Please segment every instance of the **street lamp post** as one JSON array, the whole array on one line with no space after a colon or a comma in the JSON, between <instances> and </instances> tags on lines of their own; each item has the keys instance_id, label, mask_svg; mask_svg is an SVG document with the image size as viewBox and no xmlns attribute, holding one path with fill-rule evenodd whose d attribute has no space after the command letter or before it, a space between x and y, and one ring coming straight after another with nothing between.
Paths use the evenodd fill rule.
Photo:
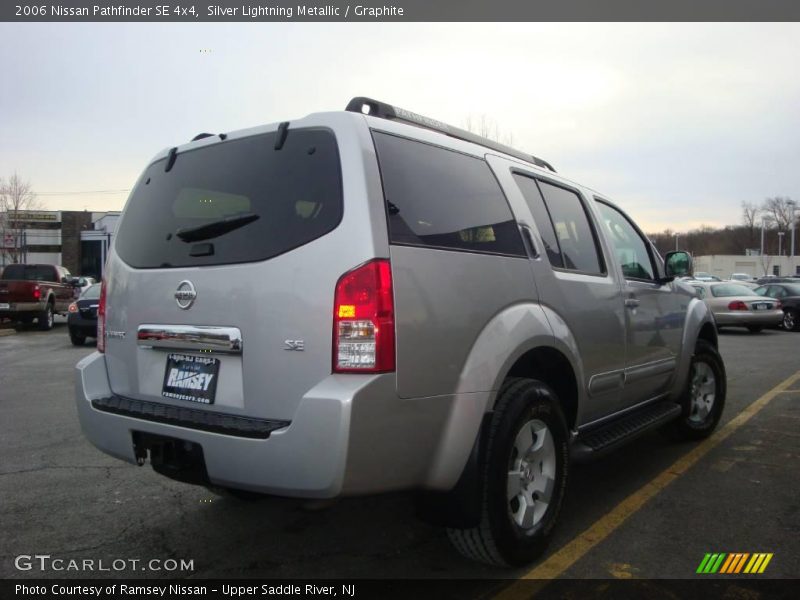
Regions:
<instances>
[{"instance_id":1,"label":"street lamp post","mask_svg":"<svg viewBox=\"0 0 800 600\"><path fill-rule=\"evenodd\" d=\"M779 230L778 235L778 239L779 243L778 248L778 256L782 256L782 240L785 233L786 232L780 232Z\"/></svg>"},{"instance_id":2,"label":"street lamp post","mask_svg":"<svg viewBox=\"0 0 800 600\"><path fill-rule=\"evenodd\" d=\"M675 239L675 251L678 251L679 247L678 248L678 243L679 233L676 232L674 235Z\"/></svg>"},{"instance_id":3,"label":"street lamp post","mask_svg":"<svg viewBox=\"0 0 800 600\"><path fill-rule=\"evenodd\" d=\"M762 217L761 234L761 242L760 255L764 257L764 253L765 247L764 249L765 237L765 225L767 221L772 221L773 219L765 217Z\"/></svg>"},{"instance_id":4,"label":"street lamp post","mask_svg":"<svg viewBox=\"0 0 800 600\"><path fill-rule=\"evenodd\" d=\"M796 202L792 200L788 200L787 203L791 209L791 218L790 222L791 232L791 250L790 255L793 259L795 255L795 214Z\"/></svg>"}]
</instances>

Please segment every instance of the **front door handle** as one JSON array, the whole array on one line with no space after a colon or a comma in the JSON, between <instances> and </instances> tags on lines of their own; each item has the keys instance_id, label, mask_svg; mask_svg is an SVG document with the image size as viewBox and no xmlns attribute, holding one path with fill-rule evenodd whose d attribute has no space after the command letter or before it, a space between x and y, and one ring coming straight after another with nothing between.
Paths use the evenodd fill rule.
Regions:
<instances>
[{"instance_id":1,"label":"front door handle","mask_svg":"<svg viewBox=\"0 0 800 600\"><path fill-rule=\"evenodd\" d=\"M626 308L634 309L638 307L640 305L640 301L638 299L632 298L627 298L624 303Z\"/></svg>"}]
</instances>

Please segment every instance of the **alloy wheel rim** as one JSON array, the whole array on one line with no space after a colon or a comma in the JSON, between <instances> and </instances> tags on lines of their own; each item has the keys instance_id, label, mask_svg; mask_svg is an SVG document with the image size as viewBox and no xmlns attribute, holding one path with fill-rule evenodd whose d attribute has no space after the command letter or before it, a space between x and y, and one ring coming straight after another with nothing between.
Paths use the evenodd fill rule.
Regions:
<instances>
[{"instance_id":1,"label":"alloy wheel rim","mask_svg":"<svg viewBox=\"0 0 800 600\"><path fill-rule=\"evenodd\" d=\"M550 505L555 487L556 465L556 455L554 439L546 424L542 421L534 419L525 423L517 433L511 452L507 477L507 488L506 492L508 509L511 519L523 530L530 530L539 523Z\"/></svg>"},{"instance_id":2,"label":"alloy wheel rim","mask_svg":"<svg viewBox=\"0 0 800 600\"><path fill-rule=\"evenodd\" d=\"M716 379L712 368L706 362L698 362L693 365L690 386L690 390L691 404L689 417L689 421L696 423L703 423L709 416L713 408L716 392Z\"/></svg>"},{"instance_id":3,"label":"alloy wheel rim","mask_svg":"<svg viewBox=\"0 0 800 600\"><path fill-rule=\"evenodd\" d=\"M784 315L783 324L785 329L793 329L795 324L795 320L794 316L792 312L787 311Z\"/></svg>"},{"instance_id":4,"label":"alloy wheel rim","mask_svg":"<svg viewBox=\"0 0 800 600\"><path fill-rule=\"evenodd\" d=\"M54 322L54 315L51 307L48 309L47 322L49 327L53 327L52 326Z\"/></svg>"}]
</instances>

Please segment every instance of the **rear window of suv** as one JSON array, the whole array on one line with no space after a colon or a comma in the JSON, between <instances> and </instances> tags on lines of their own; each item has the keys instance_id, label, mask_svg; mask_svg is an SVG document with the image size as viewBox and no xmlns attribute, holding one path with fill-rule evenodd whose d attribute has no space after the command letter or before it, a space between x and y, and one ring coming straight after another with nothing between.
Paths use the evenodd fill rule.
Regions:
<instances>
[{"instance_id":1,"label":"rear window of suv","mask_svg":"<svg viewBox=\"0 0 800 600\"><path fill-rule=\"evenodd\" d=\"M312 241L335 229L341 221L343 211L341 169L336 140L331 130L318 128L290 129L281 149L275 150L276 132L227 141L178 153L171 169L166 172L167 159L158 160L147 168L133 191L120 224L115 247L122 260L136 268L161 268L225 264L259 261L274 257Z\"/></svg>"}]
</instances>

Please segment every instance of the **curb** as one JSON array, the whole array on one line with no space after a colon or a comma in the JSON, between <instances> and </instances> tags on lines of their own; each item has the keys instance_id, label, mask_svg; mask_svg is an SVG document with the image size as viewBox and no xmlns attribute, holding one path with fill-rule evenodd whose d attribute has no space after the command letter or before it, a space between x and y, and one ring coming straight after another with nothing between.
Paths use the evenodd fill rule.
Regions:
<instances>
[{"instance_id":1,"label":"curb","mask_svg":"<svg viewBox=\"0 0 800 600\"><path fill-rule=\"evenodd\" d=\"M16 331L13 329L0 329L0 337L15 335Z\"/></svg>"}]
</instances>

